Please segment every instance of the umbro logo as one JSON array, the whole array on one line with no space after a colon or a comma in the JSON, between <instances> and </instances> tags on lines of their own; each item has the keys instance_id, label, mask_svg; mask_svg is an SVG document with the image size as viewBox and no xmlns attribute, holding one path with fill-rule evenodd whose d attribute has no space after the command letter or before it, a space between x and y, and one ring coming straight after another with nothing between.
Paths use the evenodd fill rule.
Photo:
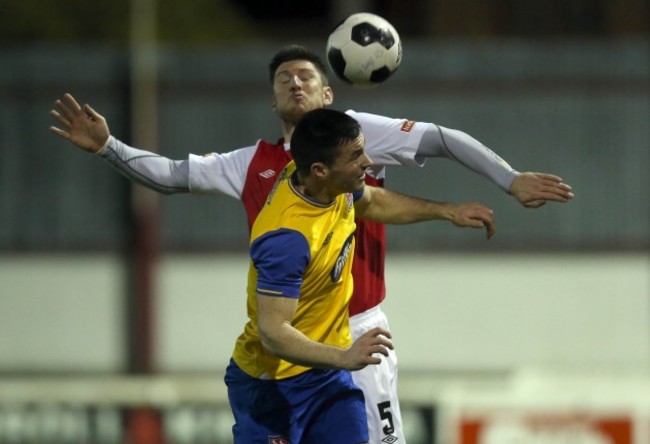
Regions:
<instances>
[{"instance_id":1,"label":"umbro logo","mask_svg":"<svg viewBox=\"0 0 650 444\"><path fill-rule=\"evenodd\" d=\"M271 169L268 169L258 174L260 175L260 176L266 179L268 179L273 177L277 174L276 173L275 171Z\"/></svg>"}]
</instances>

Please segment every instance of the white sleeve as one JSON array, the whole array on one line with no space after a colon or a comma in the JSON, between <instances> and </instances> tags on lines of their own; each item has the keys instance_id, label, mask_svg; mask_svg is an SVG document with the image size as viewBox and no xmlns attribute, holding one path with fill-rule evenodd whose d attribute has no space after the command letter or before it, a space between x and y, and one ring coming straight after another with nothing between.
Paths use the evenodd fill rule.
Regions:
<instances>
[{"instance_id":1,"label":"white sleeve","mask_svg":"<svg viewBox=\"0 0 650 444\"><path fill-rule=\"evenodd\" d=\"M423 137L418 152L418 156L431 157L444 157L454 160L473 171L483 175L491 180L507 193L512 182L519 172L514 169L503 159L476 139L463 132L438 126L432 124L432 129L427 131Z\"/></svg>"},{"instance_id":2,"label":"white sleeve","mask_svg":"<svg viewBox=\"0 0 650 444\"><path fill-rule=\"evenodd\" d=\"M225 153L212 153L201 156L190 154L189 159L189 185L192 193L222 193L240 200L250 163L256 151L256 145Z\"/></svg>"},{"instance_id":3,"label":"white sleeve","mask_svg":"<svg viewBox=\"0 0 650 444\"><path fill-rule=\"evenodd\" d=\"M366 141L365 150L372 161L378 166L398 165L411 166L422 166L426 159L417 155L418 147L425 132L432 124L403 119L398 119L367 113L360 113L349 109L346 113L357 120L360 124Z\"/></svg>"},{"instance_id":4,"label":"white sleeve","mask_svg":"<svg viewBox=\"0 0 650 444\"><path fill-rule=\"evenodd\" d=\"M119 172L131 180L151 189L164 194L185 193L189 191L188 183L189 169L187 161L173 160L148 151L130 147L112 136L110 136L102 149L96 153Z\"/></svg>"}]
</instances>

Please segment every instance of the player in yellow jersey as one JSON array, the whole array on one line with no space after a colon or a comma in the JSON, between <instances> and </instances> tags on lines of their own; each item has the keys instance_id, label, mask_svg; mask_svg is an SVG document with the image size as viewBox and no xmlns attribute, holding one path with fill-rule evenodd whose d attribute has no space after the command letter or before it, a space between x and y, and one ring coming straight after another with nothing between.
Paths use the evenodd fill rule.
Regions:
<instances>
[{"instance_id":1,"label":"player in yellow jersey","mask_svg":"<svg viewBox=\"0 0 650 444\"><path fill-rule=\"evenodd\" d=\"M355 216L384 223L406 223L440 218L438 212L425 201L364 185L365 171L372 163L364 151L364 138L357 121L345 113L326 109L318 109L307 113L296 126L291 141L292 162L283 170L253 226L250 241L251 264L249 272L247 305L249 320L237 341L225 378L231 407L235 418L233 432L235 444L274 443L358 444L369 441L363 392L353 383L350 371L378 364L392 346L389 331L376 327L352 342L349 326L348 307L353 287L351 268L354 244ZM491 234L494 228L491 211L487 207L481 217Z\"/></svg>"}]
</instances>

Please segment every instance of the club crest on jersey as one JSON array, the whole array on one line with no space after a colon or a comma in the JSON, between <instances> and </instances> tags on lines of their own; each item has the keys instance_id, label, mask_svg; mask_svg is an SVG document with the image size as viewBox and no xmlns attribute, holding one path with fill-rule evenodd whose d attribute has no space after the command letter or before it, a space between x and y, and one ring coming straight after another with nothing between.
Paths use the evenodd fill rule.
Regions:
<instances>
[{"instance_id":1,"label":"club crest on jersey","mask_svg":"<svg viewBox=\"0 0 650 444\"><path fill-rule=\"evenodd\" d=\"M281 436L269 436L268 439L268 443L271 444L289 444L289 440Z\"/></svg>"},{"instance_id":2,"label":"club crest on jersey","mask_svg":"<svg viewBox=\"0 0 650 444\"><path fill-rule=\"evenodd\" d=\"M330 275L333 283L339 282L345 265L350 254L352 247L352 243L354 235L355 234L351 234L345 241L332 269Z\"/></svg>"},{"instance_id":3,"label":"club crest on jersey","mask_svg":"<svg viewBox=\"0 0 650 444\"><path fill-rule=\"evenodd\" d=\"M404 132L408 132L407 133L411 131L416 122L411 120L405 120L402 125L400 129L400 131Z\"/></svg>"}]
</instances>

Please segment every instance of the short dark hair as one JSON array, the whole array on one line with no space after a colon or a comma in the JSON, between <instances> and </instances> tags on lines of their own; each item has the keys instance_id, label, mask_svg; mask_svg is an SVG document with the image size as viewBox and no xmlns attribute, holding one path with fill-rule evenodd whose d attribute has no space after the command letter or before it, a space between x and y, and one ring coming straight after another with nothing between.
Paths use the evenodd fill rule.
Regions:
<instances>
[{"instance_id":1,"label":"short dark hair","mask_svg":"<svg viewBox=\"0 0 650 444\"><path fill-rule=\"evenodd\" d=\"M269 65L269 75L271 83L273 84L278 67L283 63L298 60L304 60L312 63L317 69L321 76L324 87L328 85L328 77L326 65L320 57L313 51L305 47L296 44L283 47L273 56Z\"/></svg>"},{"instance_id":2,"label":"short dark hair","mask_svg":"<svg viewBox=\"0 0 650 444\"><path fill-rule=\"evenodd\" d=\"M342 112L324 108L319 108L308 112L300 119L295 128L291 138L290 147L292 155L299 173L306 176L310 174L311 164L321 162L328 166L333 165L341 146L350 141L357 139L361 133L360 124L353 118Z\"/></svg>"}]
</instances>

